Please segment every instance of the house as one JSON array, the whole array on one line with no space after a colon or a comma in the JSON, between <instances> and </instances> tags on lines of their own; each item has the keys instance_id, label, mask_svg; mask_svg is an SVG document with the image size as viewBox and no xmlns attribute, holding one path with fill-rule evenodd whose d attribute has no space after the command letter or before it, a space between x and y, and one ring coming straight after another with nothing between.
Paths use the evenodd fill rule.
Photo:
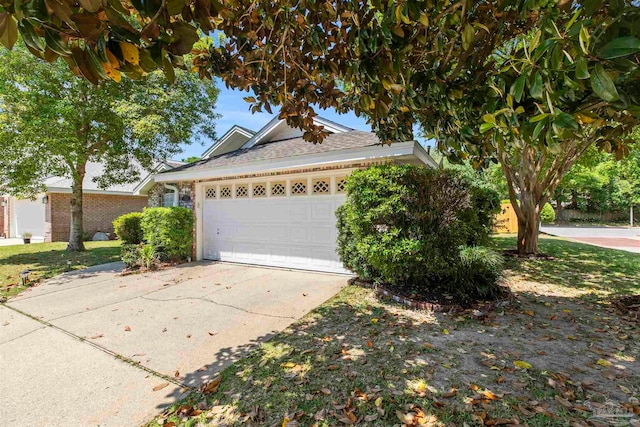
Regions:
<instances>
[{"instance_id":1,"label":"house","mask_svg":"<svg viewBox=\"0 0 640 427\"><path fill-rule=\"evenodd\" d=\"M405 141L383 146L373 133L354 130L323 118L315 118L315 124L322 125L329 135L320 145L303 140L301 131L288 126L285 121L275 118L257 132L235 125L205 152L201 161L160 172L147 184L151 203L173 200L174 205L192 206L195 218L193 255L195 259L217 260L251 264L332 272L346 272L336 253L336 240L337 236L335 211L345 200L344 179L353 171L376 163L393 162L405 162L433 167L437 166L426 150L416 141Z\"/></svg>"},{"instance_id":2,"label":"house","mask_svg":"<svg viewBox=\"0 0 640 427\"><path fill-rule=\"evenodd\" d=\"M43 182L46 189L33 200L6 196L0 197L0 235L9 238L20 238L24 232L29 232L36 238L43 238L46 242L68 241L70 228L70 206L71 180L64 177L50 177ZM107 233L113 232L112 222L120 215L135 211L141 211L148 204L148 195L139 189L141 182L111 186L105 189L100 188L94 179L103 174L103 165L89 162L87 166L87 172L84 180L83 217L84 232L88 239L99 231ZM184 163L172 161L160 164L158 170L165 170L169 168L184 165Z\"/></svg>"}]
</instances>

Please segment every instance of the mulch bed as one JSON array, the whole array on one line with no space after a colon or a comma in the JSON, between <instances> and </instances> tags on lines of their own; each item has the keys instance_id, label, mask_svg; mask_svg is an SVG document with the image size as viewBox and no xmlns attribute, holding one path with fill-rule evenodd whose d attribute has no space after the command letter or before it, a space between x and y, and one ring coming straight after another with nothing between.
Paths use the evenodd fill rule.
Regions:
<instances>
[{"instance_id":1,"label":"mulch bed","mask_svg":"<svg viewBox=\"0 0 640 427\"><path fill-rule=\"evenodd\" d=\"M476 301L465 301L467 302L454 301L454 297L433 291L428 294L421 294L420 296L400 290L391 290L383 284L375 284L371 282L365 281L356 277L350 280L349 284L371 288L375 290L379 298L384 298L388 299L412 309L423 310L445 313L456 313L472 311L474 316L480 318L484 316L488 312L493 311L497 308L506 306L516 301L515 297L511 292L509 288L505 286L501 286L502 296L494 300Z\"/></svg>"}]
</instances>

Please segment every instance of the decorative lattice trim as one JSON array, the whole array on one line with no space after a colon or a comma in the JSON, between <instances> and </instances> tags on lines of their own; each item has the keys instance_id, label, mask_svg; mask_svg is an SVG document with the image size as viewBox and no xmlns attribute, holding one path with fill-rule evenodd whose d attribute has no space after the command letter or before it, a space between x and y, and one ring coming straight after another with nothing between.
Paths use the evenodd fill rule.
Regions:
<instances>
[{"instance_id":1,"label":"decorative lattice trim","mask_svg":"<svg viewBox=\"0 0 640 427\"><path fill-rule=\"evenodd\" d=\"M248 197L249 194L248 185L244 184L240 184L242 185L236 185L236 198L244 198Z\"/></svg>"},{"instance_id":2,"label":"decorative lattice trim","mask_svg":"<svg viewBox=\"0 0 640 427\"><path fill-rule=\"evenodd\" d=\"M307 185L305 181L292 181L291 184L291 194L294 195L306 195L307 193Z\"/></svg>"},{"instance_id":3,"label":"decorative lattice trim","mask_svg":"<svg viewBox=\"0 0 640 427\"><path fill-rule=\"evenodd\" d=\"M266 197L267 193L266 188L266 184L262 183L258 184L253 184L252 193L253 197Z\"/></svg>"},{"instance_id":4,"label":"decorative lattice trim","mask_svg":"<svg viewBox=\"0 0 640 427\"><path fill-rule=\"evenodd\" d=\"M220 189L220 196L218 196L222 199L225 199L232 198L232 193L231 186L227 186L229 185L225 186L221 186Z\"/></svg>"},{"instance_id":5,"label":"decorative lattice trim","mask_svg":"<svg viewBox=\"0 0 640 427\"><path fill-rule=\"evenodd\" d=\"M313 194L326 194L330 193L330 181L327 177L326 179L314 179L312 188Z\"/></svg>"},{"instance_id":6,"label":"decorative lattice trim","mask_svg":"<svg viewBox=\"0 0 640 427\"><path fill-rule=\"evenodd\" d=\"M279 182L275 183L271 183L271 196L285 196L286 194L286 186L284 182Z\"/></svg>"},{"instance_id":7,"label":"decorative lattice trim","mask_svg":"<svg viewBox=\"0 0 640 427\"><path fill-rule=\"evenodd\" d=\"M346 189L345 188L345 178L336 178L336 192L339 193L344 193Z\"/></svg>"},{"instance_id":8,"label":"decorative lattice trim","mask_svg":"<svg viewBox=\"0 0 640 427\"><path fill-rule=\"evenodd\" d=\"M214 187L212 188L207 188L205 194L205 198L208 199L215 199L216 197L216 188Z\"/></svg>"}]
</instances>

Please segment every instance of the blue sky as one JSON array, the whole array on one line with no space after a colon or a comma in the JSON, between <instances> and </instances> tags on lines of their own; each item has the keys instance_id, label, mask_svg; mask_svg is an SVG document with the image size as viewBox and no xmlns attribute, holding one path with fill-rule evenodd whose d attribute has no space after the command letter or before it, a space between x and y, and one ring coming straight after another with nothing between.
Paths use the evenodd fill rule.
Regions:
<instances>
[{"instance_id":1,"label":"blue sky","mask_svg":"<svg viewBox=\"0 0 640 427\"><path fill-rule=\"evenodd\" d=\"M249 94L242 91L227 89L219 79L216 79L217 85L220 90L219 96L217 102L217 112L222 116L217 120L216 127L216 132L218 137L222 136L229 129L236 124L257 131L275 116L265 112L252 114L249 110L249 104L242 99ZM364 118L360 117L356 117L354 113L339 114L333 109L316 111L322 117L336 122L343 125L359 130L370 131L371 129ZM213 140L207 144L201 145L196 143L188 144L184 144L184 148L183 153L174 157L180 160L192 156L200 157L213 142ZM416 138L419 142L426 143L422 138ZM417 127L414 131L414 135L419 135ZM431 145L427 141L426 145Z\"/></svg>"},{"instance_id":2,"label":"blue sky","mask_svg":"<svg viewBox=\"0 0 640 427\"><path fill-rule=\"evenodd\" d=\"M217 112L222 116L217 120L216 127L216 132L219 138L235 124L257 131L276 115L265 113L260 113L252 114L249 110L249 104L242 99L249 94L245 92L225 88L223 83L217 80L217 84L220 91L217 103ZM369 130L371 129L364 118L358 118L352 113L341 115L332 110L321 110L317 111L320 116L352 128L360 130ZM208 147L208 145L203 146L199 144L185 144L183 154L174 157L180 159L192 156L200 156Z\"/></svg>"}]
</instances>

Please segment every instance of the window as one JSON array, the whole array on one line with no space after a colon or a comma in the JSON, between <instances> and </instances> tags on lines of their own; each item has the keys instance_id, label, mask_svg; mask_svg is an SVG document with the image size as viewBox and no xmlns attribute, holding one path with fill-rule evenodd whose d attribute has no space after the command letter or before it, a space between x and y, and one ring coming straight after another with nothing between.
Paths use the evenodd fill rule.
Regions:
<instances>
[{"instance_id":1,"label":"window","mask_svg":"<svg viewBox=\"0 0 640 427\"><path fill-rule=\"evenodd\" d=\"M286 194L286 187L285 182L273 182L275 183L271 183L271 196L285 196Z\"/></svg>"},{"instance_id":2,"label":"window","mask_svg":"<svg viewBox=\"0 0 640 427\"><path fill-rule=\"evenodd\" d=\"M248 197L249 193L247 184L238 184L240 185L236 185L236 198L244 198Z\"/></svg>"},{"instance_id":3,"label":"window","mask_svg":"<svg viewBox=\"0 0 640 427\"><path fill-rule=\"evenodd\" d=\"M162 206L163 207L173 207L175 206L174 202L175 198L175 193L173 192L169 192L171 193L166 193L163 195Z\"/></svg>"},{"instance_id":4,"label":"window","mask_svg":"<svg viewBox=\"0 0 640 427\"><path fill-rule=\"evenodd\" d=\"M344 193L345 191L345 178L343 177L339 177L341 178L336 178L336 193Z\"/></svg>"},{"instance_id":5,"label":"window","mask_svg":"<svg viewBox=\"0 0 640 427\"><path fill-rule=\"evenodd\" d=\"M312 190L313 194L329 194L330 192L330 182L329 178L324 178L320 179L314 179L313 181L313 185Z\"/></svg>"},{"instance_id":6,"label":"window","mask_svg":"<svg viewBox=\"0 0 640 427\"><path fill-rule=\"evenodd\" d=\"M207 188L205 194L205 198L208 199L215 199L216 197L216 188L214 187L210 188Z\"/></svg>"},{"instance_id":7,"label":"window","mask_svg":"<svg viewBox=\"0 0 640 427\"><path fill-rule=\"evenodd\" d=\"M253 184L252 189L252 193L253 197L266 197L267 193L266 188L266 184L264 183L260 183L256 184Z\"/></svg>"},{"instance_id":8,"label":"window","mask_svg":"<svg viewBox=\"0 0 640 427\"><path fill-rule=\"evenodd\" d=\"M299 181L291 181L291 194L294 195L306 195L307 193L307 185L306 181L302 181L298 180Z\"/></svg>"},{"instance_id":9,"label":"window","mask_svg":"<svg viewBox=\"0 0 640 427\"><path fill-rule=\"evenodd\" d=\"M222 199L227 199L232 197L232 195L231 186L227 185L220 187L220 196L218 196Z\"/></svg>"}]
</instances>

